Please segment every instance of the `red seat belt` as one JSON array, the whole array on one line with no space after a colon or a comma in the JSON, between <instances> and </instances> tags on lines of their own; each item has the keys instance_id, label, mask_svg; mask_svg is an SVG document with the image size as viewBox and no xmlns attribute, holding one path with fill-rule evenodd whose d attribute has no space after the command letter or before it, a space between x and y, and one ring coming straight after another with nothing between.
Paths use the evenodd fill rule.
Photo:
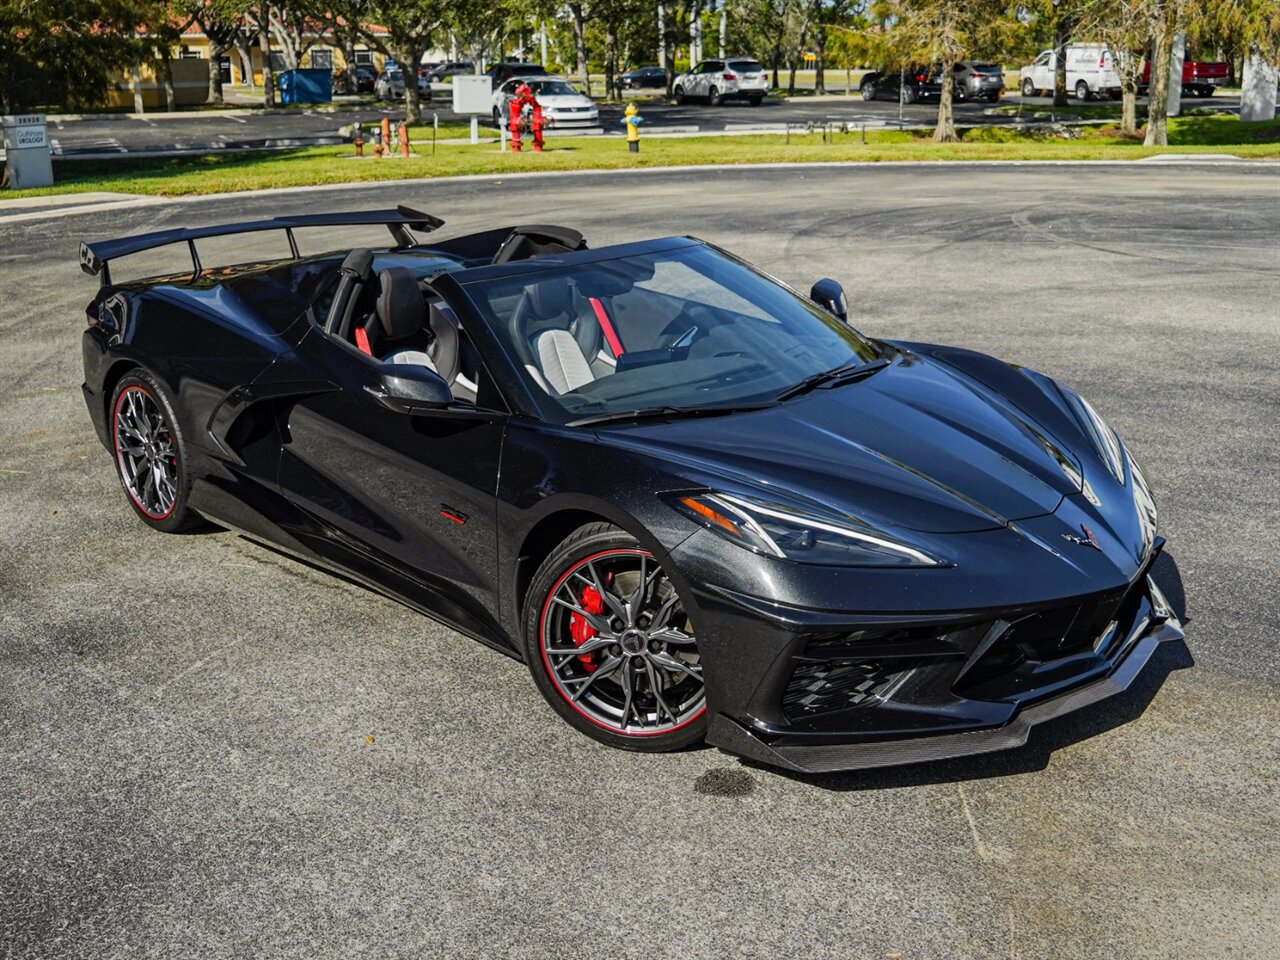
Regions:
<instances>
[{"instance_id":1,"label":"red seat belt","mask_svg":"<svg viewBox=\"0 0 1280 960\"><path fill-rule=\"evenodd\" d=\"M601 327L611 352L615 358L622 356L624 352L624 348L602 303L598 298L590 297L589 302Z\"/></svg>"},{"instance_id":2,"label":"red seat belt","mask_svg":"<svg viewBox=\"0 0 1280 960\"><path fill-rule=\"evenodd\" d=\"M355 330L355 342L358 348L365 354L372 356L371 346L367 332L363 326L357 326Z\"/></svg>"}]
</instances>

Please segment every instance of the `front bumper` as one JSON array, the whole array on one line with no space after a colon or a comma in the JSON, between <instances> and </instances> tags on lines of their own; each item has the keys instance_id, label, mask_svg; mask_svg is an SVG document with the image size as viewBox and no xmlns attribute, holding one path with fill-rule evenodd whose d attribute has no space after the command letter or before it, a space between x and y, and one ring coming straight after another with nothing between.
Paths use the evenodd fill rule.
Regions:
<instances>
[{"instance_id":1,"label":"front bumper","mask_svg":"<svg viewBox=\"0 0 1280 960\"><path fill-rule=\"evenodd\" d=\"M1148 574L1159 551L1159 544L1128 585L1069 600L968 614L867 618L864 623L828 631L821 623L791 624L778 632L791 635L750 691L742 687L712 714L707 737L709 743L760 762L809 773L890 766L1008 749L1023 745L1034 725L1082 708L1127 689L1162 642L1183 638L1181 623Z\"/></svg>"}]
</instances>

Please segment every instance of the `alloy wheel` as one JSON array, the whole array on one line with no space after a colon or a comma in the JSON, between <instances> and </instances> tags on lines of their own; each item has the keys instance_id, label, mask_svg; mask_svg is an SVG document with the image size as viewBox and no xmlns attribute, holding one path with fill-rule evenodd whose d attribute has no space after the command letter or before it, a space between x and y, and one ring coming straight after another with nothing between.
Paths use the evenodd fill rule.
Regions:
<instances>
[{"instance_id":1,"label":"alloy wheel","mask_svg":"<svg viewBox=\"0 0 1280 960\"><path fill-rule=\"evenodd\" d=\"M695 635L674 584L649 552L634 547L600 551L575 562L560 575L546 597L539 620L538 643L543 663L556 691L582 717L614 734L629 737L646 737L669 733L691 724L706 711L701 661Z\"/></svg>"},{"instance_id":2,"label":"alloy wheel","mask_svg":"<svg viewBox=\"0 0 1280 960\"><path fill-rule=\"evenodd\" d=\"M116 400L113 417L113 435L118 465L125 490L138 508L152 520L163 520L172 514L177 499L178 473L177 447L174 435L154 397L143 386L131 385L122 390Z\"/></svg>"}]
</instances>

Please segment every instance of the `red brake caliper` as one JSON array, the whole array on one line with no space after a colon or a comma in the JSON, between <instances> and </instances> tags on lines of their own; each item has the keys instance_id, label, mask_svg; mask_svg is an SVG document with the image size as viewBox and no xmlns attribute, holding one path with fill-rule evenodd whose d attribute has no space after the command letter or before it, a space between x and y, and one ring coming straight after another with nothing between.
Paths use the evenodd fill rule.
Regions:
<instances>
[{"instance_id":1,"label":"red brake caliper","mask_svg":"<svg viewBox=\"0 0 1280 960\"><path fill-rule=\"evenodd\" d=\"M597 631L580 613L572 612L570 619L570 627L571 635L576 645L580 646L587 641L597 635ZM604 602L600 593L592 586L586 586L579 597L579 602L583 610L593 615L598 615L604 613ZM594 654L588 653L578 657L587 672L592 672L597 668L594 662Z\"/></svg>"}]
</instances>

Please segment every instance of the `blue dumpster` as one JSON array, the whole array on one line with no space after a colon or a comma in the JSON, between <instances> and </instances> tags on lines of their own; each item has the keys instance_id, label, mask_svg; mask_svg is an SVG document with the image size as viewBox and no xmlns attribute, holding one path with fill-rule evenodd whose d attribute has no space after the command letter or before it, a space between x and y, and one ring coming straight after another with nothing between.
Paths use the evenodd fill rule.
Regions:
<instances>
[{"instance_id":1,"label":"blue dumpster","mask_svg":"<svg viewBox=\"0 0 1280 960\"><path fill-rule=\"evenodd\" d=\"M332 102L332 72L326 69L296 69L278 73L277 82L281 104L311 104Z\"/></svg>"}]
</instances>

